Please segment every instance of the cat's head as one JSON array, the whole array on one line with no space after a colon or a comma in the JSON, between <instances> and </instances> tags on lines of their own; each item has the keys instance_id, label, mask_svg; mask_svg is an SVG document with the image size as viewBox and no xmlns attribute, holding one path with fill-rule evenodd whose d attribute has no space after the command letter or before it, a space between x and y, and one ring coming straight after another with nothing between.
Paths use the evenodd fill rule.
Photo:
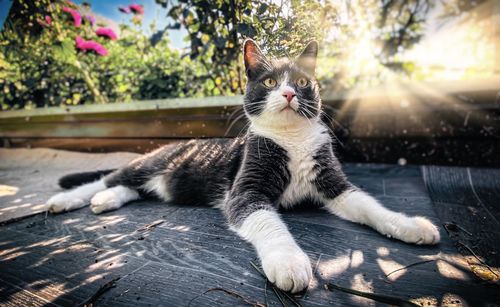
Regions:
<instances>
[{"instance_id":1,"label":"cat's head","mask_svg":"<svg viewBox=\"0 0 500 307\"><path fill-rule=\"evenodd\" d=\"M321 104L318 83L314 77L318 45L315 41L309 43L298 57L294 59L277 59L267 58L253 40L247 39L244 44L244 58L246 73L248 79L244 101L244 110L253 124L270 128L292 128L308 124L319 119Z\"/></svg>"}]
</instances>

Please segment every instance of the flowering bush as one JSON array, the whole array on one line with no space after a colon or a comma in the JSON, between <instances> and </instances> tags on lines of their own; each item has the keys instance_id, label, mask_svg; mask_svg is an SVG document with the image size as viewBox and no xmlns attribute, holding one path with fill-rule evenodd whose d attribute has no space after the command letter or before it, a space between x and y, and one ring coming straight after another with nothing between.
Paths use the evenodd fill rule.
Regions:
<instances>
[{"instance_id":1,"label":"flowering bush","mask_svg":"<svg viewBox=\"0 0 500 307\"><path fill-rule=\"evenodd\" d=\"M6 29L0 34L0 109L40 107L54 105L71 105L98 102L96 103L204 95L210 94L211 87L202 76L207 72L203 67L187 58L181 58L180 53L170 47L168 37L164 36L153 45L150 40L142 31L123 25L119 27L120 37L112 27L97 21L95 16L89 13L82 18L83 10L68 1L35 1L36 9L30 20L36 20L28 30L31 35L24 35L17 27L6 25ZM144 12L142 6L131 6L129 10L134 16L141 16Z\"/></svg>"}]
</instances>

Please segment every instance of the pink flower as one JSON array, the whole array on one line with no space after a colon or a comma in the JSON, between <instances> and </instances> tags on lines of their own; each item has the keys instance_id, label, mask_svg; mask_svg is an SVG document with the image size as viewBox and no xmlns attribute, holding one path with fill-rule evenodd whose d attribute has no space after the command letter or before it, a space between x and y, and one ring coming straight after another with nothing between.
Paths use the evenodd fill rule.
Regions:
<instances>
[{"instance_id":1,"label":"pink flower","mask_svg":"<svg viewBox=\"0 0 500 307\"><path fill-rule=\"evenodd\" d=\"M82 22L82 18L80 14L79 14L77 10L72 9L68 7L63 7L63 11L71 14L73 18L75 28L76 27L80 27Z\"/></svg>"},{"instance_id":2,"label":"pink flower","mask_svg":"<svg viewBox=\"0 0 500 307\"><path fill-rule=\"evenodd\" d=\"M76 48L83 51L87 51L89 50L93 51L102 56L104 56L108 55L108 51L105 47L100 44L96 42L91 40L87 41L82 38L78 35L75 40L76 46Z\"/></svg>"},{"instance_id":3,"label":"pink flower","mask_svg":"<svg viewBox=\"0 0 500 307\"><path fill-rule=\"evenodd\" d=\"M131 13L131 11L129 7L128 6L126 7L119 7L119 11L123 13L127 14Z\"/></svg>"},{"instance_id":4,"label":"pink flower","mask_svg":"<svg viewBox=\"0 0 500 307\"><path fill-rule=\"evenodd\" d=\"M52 21L52 18L50 16L46 15L45 18L45 22L49 25L51 25Z\"/></svg>"},{"instance_id":5,"label":"pink flower","mask_svg":"<svg viewBox=\"0 0 500 307\"><path fill-rule=\"evenodd\" d=\"M99 28L94 32L99 36L106 37L112 40L116 40L117 39L117 35L115 33L111 28Z\"/></svg>"},{"instance_id":6,"label":"pink flower","mask_svg":"<svg viewBox=\"0 0 500 307\"><path fill-rule=\"evenodd\" d=\"M144 9L142 5L136 4L132 4L127 8L131 9L129 10L135 14L143 15L144 13Z\"/></svg>"}]
</instances>

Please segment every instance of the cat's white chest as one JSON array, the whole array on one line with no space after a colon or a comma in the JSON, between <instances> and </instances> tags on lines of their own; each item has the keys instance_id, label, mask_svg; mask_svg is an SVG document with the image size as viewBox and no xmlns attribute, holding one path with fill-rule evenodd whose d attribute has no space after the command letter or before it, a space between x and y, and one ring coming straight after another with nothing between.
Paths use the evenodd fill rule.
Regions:
<instances>
[{"instance_id":1,"label":"cat's white chest","mask_svg":"<svg viewBox=\"0 0 500 307\"><path fill-rule=\"evenodd\" d=\"M288 154L289 156L288 169L290 173L290 179L289 183L281 197L279 203L280 206L287 208L300 201L308 197L316 198L317 190L314 183L317 175L317 171L315 167L316 163L317 163L314 158L315 151L302 145L295 144L295 146L287 148Z\"/></svg>"},{"instance_id":2,"label":"cat's white chest","mask_svg":"<svg viewBox=\"0 0 500 307\"><path fill-rule=\"evenodd\" d=\"M290 174L290 179L288 184L278 202L279 206L287 208L306 198L318 198L318 193L315 185L315 181L318 171L316 166L317 162L314 158L319 149L323 146L328 146L330 139L325 127L319 124L315 124L304 129L297 133L281 134L264 133L267 131L262 131L261 134L271 139L287 151L288 159L288 170Z\"/></svg>"}]
</instances>

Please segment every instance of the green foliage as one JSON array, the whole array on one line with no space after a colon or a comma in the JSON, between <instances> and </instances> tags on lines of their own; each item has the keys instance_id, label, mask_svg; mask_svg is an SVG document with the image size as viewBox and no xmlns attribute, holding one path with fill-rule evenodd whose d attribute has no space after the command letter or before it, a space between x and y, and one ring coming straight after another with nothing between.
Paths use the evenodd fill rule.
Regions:
<instances>
[{"instance_id":1,"label":"green foliage","mask_svg":"<svg viewBox=\"0 0 500 307\"><path fill-rule=\"evenodd\" d=\"M61 11L64 2L56 2L55 6L46 5L47 10L36 12L30 11L34 20L43 20L46 15L52 16L53 20L50 26L46 24L40 31L38 22L20 32L18 28L9 24L0 35L0 101L1 109L42 107L56 105L73 105L85 103L167 98L176 97L209 95L214 93L206 77L207 73L204 66L188 57L182 57L180 52L170 47L168 36L161 37L159 41L152 44L150 39L141 30L125 26L121 27L122 36L117 42L96 36L91 25L85 22L79 29L75 27L69 15ZM92 52L80 52L75 47L76 36L94 40L109 49L108 56L100 56Z\"/></svg>"}]
</instances>

